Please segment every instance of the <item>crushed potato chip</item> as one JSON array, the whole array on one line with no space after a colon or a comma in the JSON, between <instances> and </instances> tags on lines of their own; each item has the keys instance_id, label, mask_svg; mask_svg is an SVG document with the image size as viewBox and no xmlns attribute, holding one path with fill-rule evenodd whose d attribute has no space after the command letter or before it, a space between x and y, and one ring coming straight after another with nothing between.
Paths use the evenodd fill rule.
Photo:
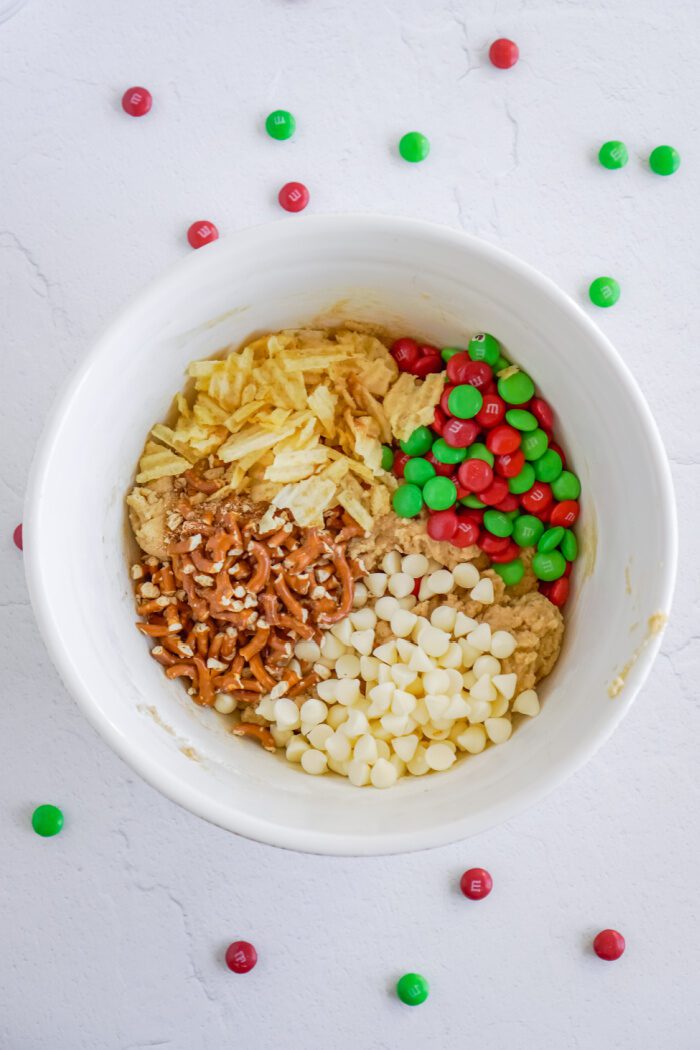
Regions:
<instances>
[{"instance_id":1,"label":"crushed potato chip","mask_svg":"<svg viewBox=\"0 0 700 1050\"><path fill-rule=\"evenodd\" d=\"M139 485L165 477L176 476L183 473L190 468L191 464L188 460L154 442L148 442L139 463L139 471L135 481Z\"/></svg>"}]
</instances>

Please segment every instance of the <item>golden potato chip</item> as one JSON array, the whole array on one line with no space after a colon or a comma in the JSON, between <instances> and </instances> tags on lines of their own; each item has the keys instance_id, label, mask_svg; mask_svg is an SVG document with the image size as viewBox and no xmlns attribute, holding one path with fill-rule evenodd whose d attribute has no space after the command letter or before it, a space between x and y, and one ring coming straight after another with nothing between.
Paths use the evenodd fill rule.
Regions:
<instances>
[{"instance_id":1,"label":"golden potato chip","mask_svg":"<svg viewBox=\"0 0 700 1050\"><path fill-rule=\"evenodd\" d=\"M163 445L168 446L176 452L188 459L191 464L194 464L200 457L198 453L191 449L187 442L179 438L172 429L162 424L156 424L152 429L151 433L154 438Z\"/></svg>"},{"instance_id":2,"label":"golden potato chip","mask_svg":"<svg viewBox=\"0 0 700 1050\"><path fill-rule=\"evenodd\" d=\"M303 526L323 526L323 513L330 506L336 491L336 484L328 479L312 477L298 483L285 485L275 496L272 501L274 505L281 509L289 509L296 522Z\"/></svg>"},{"instance_id":3,"label":"golden potato chip","mask_svg":"<svg viewBox=\"0 0 700 1050\"><path fill-rule=\"evenodd\" d=\"M242 405L231 414L225 421L226 427L233 433L237 432L243 426L246 421L260 412L266 407L266 402L255 400Z\"/></svg>"},{"instance_id":4,"label":"golden potato chip","mask_svg":"<svg viewBox=\"0 0 700 1050\"><path fill-rule=\"evenodd\" d=\"M218 456L224 463L240 460L251 453L264 450L272 447L282 438L294 432L294 426L289 426L286 430L272 431L259 425L255 425L243 430L236 434L230 436L218 449Z\"/></svg>"},{"instance_id":5,"label":"golden potato chip","mask_svg":"<svg viewBox=\"0 0 700 1050\"><path fill-rule=\"evenodd\" d=\"M139 472L136 477L136 483L141 485L159 478L177 476L190 469L191 463L182 457L154 442L147 442L144 452L139 463Z\"/></svg>"},{"instance_id":6,"label":"golden potato chip","mask_svg":"<svg viewBox=\"0 0 700 1050\"><path fill-rule=\"evenodd\" d=\"M325 384L316 387L312 394L308 396L307 401L310 409L319 420L327 437L333 438L335 430L335 413L337 402L337 398Z\"/></svg>"},{"instance_id":7,"label":"golden potato chip","mask_svg":"<svg viewBox=\"0 0 700 1050\"><path fill-rule=\"evenodd\" d=\"M367 494L354 477L348 475L339 486L337 492L337 501L351 516L365 532L369 532L373 528L374 522L373 518L367 509Z\"/></svg>"},{"instance_id":8,"label":"golden potato chip","mask_svg":"<svg viewBox=\"0 0 700 1050\"><path fill-rule=\"evenodd\" d=\"M385 398L383 406L395 437L400 440L407 440L411 433L419 426L426 426L433 422L434 408L438 404L444 388L444 376L440 373L430 375L420 382L407 373L402 373Z\"/></svg>"},{"instance_id":9,"label":"golden potato chip","mask_svg":"<svg viewBox=\"0 0 700 1050\"><path fill-rule=\"evenodd\" d=\"M264 475L265 480L289 483L302 480L313 474L318 466L325 463L328 459L328 450L322 446L318 448L279 452L275 457L272 464L266 468Z\"/></svg>"}]
</instances>

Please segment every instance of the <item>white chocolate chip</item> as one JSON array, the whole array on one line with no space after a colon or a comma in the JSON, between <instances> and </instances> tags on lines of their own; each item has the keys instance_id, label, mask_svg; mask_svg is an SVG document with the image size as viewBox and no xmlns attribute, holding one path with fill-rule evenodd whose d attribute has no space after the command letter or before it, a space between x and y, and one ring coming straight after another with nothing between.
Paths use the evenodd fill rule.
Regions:
<instances>
[{"instance_id":1,"label":"white chocolate chip","mask_svg":"<svg viewBox=\"0 0 700 1050\"><path fill-rule=\"evenodd\" d=\"M372 785L377 788L387 788L392 786L398 778L397 769L386 759L380 757L371 769L370 777Z\"/></svg>"},{"instance_id":2,"label":"white chocolate chip","mask_svg":"<svg viewBox=\"0 0 700 1050\"><path fill-rule=\"evenodd\" d=\"M411 595L414 585L414 581L413 577L406 573L398 572L389 576L388 587L389 593L398 599L402 599Z\"/></svg>"},{"instance_id":3,"label":"white chocolate chip","mask_svg":"<svg viewBox=\"0 0 700 1050\"><path fill-rule=\"evenodd\" d=\"M378 598L383 596L387 590L388 578L386 573L376 572L368 575L365 579L365 583L368 590L374 597Z\"/></svg>"},{"instance_id":4,"label":"white chocolate chip","mask_svg":"<svg viewBox=\"0 0 700 1050\"><path fill-rule=\"evenodd\" d=\"M368 600L368 593L367 588L362 581L357 581L354 586L353 605L353 609L360 609L365 606Z\"/></svg>"},{"instance_id":5,"label":"white chocolate chip","mask_svg":"<svg viewBox=\"0 0 700 1050\"><path fill-rule=\"evenodd\" d=\"M482 675L470 689L470 697L475 700L491 702L497 698L496 690L489 675Z\"/></svg>"},{"instance_id":6,"label":"white chocolate chip","mask_svg":"<svg viewBox=\"0 0 700 1050\"><path fill-rule=\"evenodd\" d=\"M473 754L481 753L486 745L486 735L485 731L481 725L471 725L457 737L457 744L461 749Z\"/></svg>"},{"instance_id":7,"label":"white chocolate chip","mask_svg":"<svg viewBox=\"0 0 700 1050\"><path fill-rule=\"evenodd\" d=\"M493 684L501 695L507 700L511 700L514 696L517 685L517 676L514 672L510 674L499 674L492 677Z\"/></svg>"},{"instance_id":8,"label":"white chocolate chip","mask_svg":"<svg viewBox=\"0 0 700 1050\"><path fill-rule=\"evenodd\" d=\"M496 744L503 743L509 739L512 731L512 725L509 719L501 717L486 718L485 723L486 733L491 741Z\"/></svg>"},{"instance_id":9,"label":"white chocolate chip","mask_svg":"<svg viewBox=\"0 0 700 1050\"><path fill-rule=\"evenodd\" d=\"M401 566L401 556L398 551L391 551L384 556L381 565L383 571L389 575L400 572Z\"/></svg>"},{"instance_id":10,"label":"white chocolate chip","mask_svg":"<svg viewBox=\"0 0 700 1050\"><path fill-rule=\"evenodd\" d=\"M230 714L236 709L236 702L229 694L219 692L216 696L214 706L217 711L222 714Z\"/></svg>"},{"instance_id":11,"label":"white chocolate chip","mask_svg":"<svg viewBox=\"0 0 700 1050\"><path fill-rule=\"evenodd\" d=\"M301 722L301 718L299 709L293 700L284 698L276 701L274 705L274 718L277 724L278 728L293 730L298 728Z\"/></svg>"},{"instance_id":12,"label":"white chocolate chip","mask_svg":"<svg viewBox=\"0 0 700 1050\"><path fill-rule=\"evenodd\" d=\"M494 657L490 655L484 654L477 658L472 668L475 675L479 678L485 675L494 676L500 674L501 668L500 662Z\"/></svg>"},{"instance_id":13,"label":"white chocolate chip","mask_svg":"<svg viewBox=\"0 0 700 1050\"><path fill-rule=\"evenodd\" d=\"M335 669L336 675L340 678L358 678L360 673L360 664L359 659L354 653L347 653L338 658L335 665Z\"/></svg>"},{"instance_id":14,"label":"white chocolate chip","mask_svg":"<svg viewBox=\"0 0 700 1050\"><path fill-rule=\"evenodd\" d=\"M312 726L322 723L325 719L328 712L327 706L322 700L314 699L308 699L302 705L300 711L300 715L302 723L308 726Z\"/></svg>"},{"instance_id":15,"label":"white chocolate chip","mask_svg":"<svg viewBox=\"0 0 700 1050\"><path fill-rule=\"evenodd\" d=\"M375 613L380 620L390 621L392 616L400 607L397 599L393 596L389 595L385 595L377 600L375 604Z\"/></svg>"},{"instance_id":16,"label":"white chocolate chip","mask_svg":"<svg viewBox=\"0 0 700 1050\"><path fill-rule=\"evenodd\" d=\"M414 628L418 618L412 612L402 609L398 609L392 616L390 622L391 629L394 635L399 638L406 638L410 635Z\"/></svg>"},{"instance_id":17,"label":"white chocolate chip","mask_svg":"<svg viewBox=\"0 0 700 1050\"><path fill-rule=\"evenodd\" d=\"M364 656L369 656L374 646L375 634L374 630L370 628L366 630L358 630L353 632L350 640L353 647L356 651ZM347 656L339 658L342 660L348 660ZM360 666L358 662L358 675L360 672Z\"/></svg>"},{"instance_id":18,"label":"white chocolate chip","mask_svg":"<svg viewBox=\"0 0 700 1050\"><path fill-rule=\"evenodd\" d=\"M327 766L327 757L323 752L310 748L302 753L300 759L302 767L306 773L313 775L321 775L326 772Z\"/></svg>"},{"instance_id":19,"label":"white chocolate chip","mask_svg":"<svg viewBox=\"0 0 700 1050\"><path fill-rule=\"evenodd\" d=\"M353 785L359 787L368 785L370 781L370 766L365 762L353 759L348 766L348 778Z\"/></svg>"},{"instance_id":20,"label":"white chocolate chip","mask_svg":"<svg viewBox=\"0 0 700 1050\"><path fill-rule=\"evenodd\" d=\"M302 756L309 748L308 744L300 735L294 735L289 741L286 747L286 757L288 761L297 763L301 761Z\"/></svg>"},{"instance_id":21,"label":"white chocolate chip","mask_svg":"<svg viewBox=\"0 0 700 1050\"><path fill-rule=\"evenodd\" d=\"M331 634L340 642L345 646L349 646L351 637L353 630L353 624L350 618L346 617L335 624L331 627Z\"/></svg>"},{"instance_id":22,"label":"white chocolate chip","mask_svg":"<svg viewBox=\"0 0 700 1050\"><path fill-rule=\"evenodd\" d=\"M419 740L417 735L410 734L405 736L392 739L391 744L395 752L403 762L408 763L414 758Z\"/></svg>"},{"instance_id":23,"label":"white chocolate chip","mask_svg":"<svg viewBox=\"0 0 700 1050\"><path fill-rule=\"evenodd\" d=\"M353 750L353 759L370 764L375 763L379 755L377 742L373 736L369 734L364 734L356 740Z\"/></svg>"},{"instance_id":24,"label":"white chocolate chip","mask_svg":"<svg viewBox=\"0 0 700 1050\"><path fill-rule=\"evenodd\" d=\"M470 598L483 604L492 604L495 598L493 584L491 579L487 577L483 577L475 587L470 592Z\"/></svg>"},{"instance_id":25,"label":"white chocolate chip","mask_svg":"<svg viewBox=\"0 0 700 1050\"><path fill-rule=\"evenodd\" d=\"M489 623L481 623L478 627L467 635L466 640L468 644L481 653L489 653L491 644L491 629Z\"/></svg>"},{"instance_id":26,"label":"white chocolate chip","mask_svg":"<svg viewBox=\"0 0 700 1050\"><path fill-rule=\"evenodd\" d=\"M533 690L526 690L518 695L512 706L512 711L534 717L539 713L540 705L537 693Z\"/></svg>"},{"instance_id":27,"label":"white chocolate chip","mask_svg":"<svg viewBox=\"0 0 700 1050\"><path fill-rule=\"evenodd\" d=\"M312 747L322 750L326 750L326 744L329 738L334 735L333 729L325 723L314 726L306 735L308 740Z\"/></svg>"},{"instance_id":28,"label":"white chocolate chip","mask_svg":"<svg viewBox=\"0 0 700 1050\"><path fill-rule=\"evenodd\" d=\"M511 656L515 651L517 644L516 639L508 632L502 630L498 630L492 634L491 649L491 654L499 659L505 659Z\"/></svg>"},{"instance_id":29,"label":"white chocolate chip","mask_svg":"<svg viewBox=\"0 0 700 1050\"><path fill-rule=\"evenodd\" d=\"M454 578L452 573L446 569L440 569L430 574L427 578L430 589L433 594L446 594L452 591L454 587Z\"/></svg>"},{"instance_id":30,"label":"white chocolate chip","mask_svg":"<svg viewBox=\"0 0 700 1050\"><path fill-rule=\"evenodd\" d=\"M423 577L428 571L429 566L428 559L423 555L419 553L407 555L402 559L401 567L402 571L415 579Z\"/></svg>"},{"instance_id":31,"label":"white chocolate chip","mask_svg":"<svg viewBox=\"0 0 700 1050\"><path fill-rule=\"evenodd\" d=\"M454 752L447 743L432 743L426 750L426 760L429 768L438 771L443 771L448 769L455 762L456 757Z\"/></svg>"},{"instance_id":32,"label":"white chocolate chip","mask_svg":"<svg viewBox=\"0 0 700 1050\"><path fill-rule=\"evenodd\" d=\"M457 615L457 611L454 607L447 605L442 605L435 608L430 617L430 622L432 626L448 632L452 632L455 625Z\"/></svg>"},{"instance_id":33,"label":"white chocolate chip","mask_svg":"<svg viewBox=\"0 0 700 1050\"><path fill-rule=\"evenodd\" d=\"M298 659L306 662L315 663L319 659L321 652L319 645L313 639L304 639L298 641L294 648L294 652Z\"/></svg>"},{"instance_id":34,"label":"white chocolate chip","mask_svg":"<svg viewBox=\"0 0 700 1050\"><path fill-rule=\"evenodd\" d=\"M479 582L479 573L476 567L470 562L462 562L453 568L453 574L456 584L463 589L468 590L476 586Z\"/></svg>"},{"instance_id":35,"label":"white chocolate chip","mask_svg":"<svg viewBox=\"0 0 700 1050\"><path fill-rule=\"evenodd\" d=\"M372 608L367 607L356 611L351 612L349 618L355 630L362 630L375 629L377 622L377 618L376 614Z\"/></svg>"}]
</instances>

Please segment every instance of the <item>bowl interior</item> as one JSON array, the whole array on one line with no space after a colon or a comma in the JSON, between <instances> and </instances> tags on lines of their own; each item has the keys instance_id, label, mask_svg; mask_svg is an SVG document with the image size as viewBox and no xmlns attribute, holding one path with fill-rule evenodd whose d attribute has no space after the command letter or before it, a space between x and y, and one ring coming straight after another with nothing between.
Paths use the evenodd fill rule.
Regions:
<instances>
[{"instance_id":1,"label":"bowl interior","mask_svg":"<svg viewBox=\"0 0 700 1050\"><path fill-rule=\"evenodd\" d=\"M509 816L551 788L589 756L612 729L635 694L659 642L655 630L668 610L675 562L675 520L667 467L652 419L627 371L594 326L555 286L507 255L470 238L424 224L371 218L311 218L250 230L189 257L143 293L111 326L59 402L40 447L31 482L25 541L29 585L42 630L63 678L102 735L149 781L188 808L230 829L275 844L320 852L375 853L421 848L463 837ZM576 569L564 652L543 690L541 716L521 723L507 745L466 760L439 777L403 780L389 792L356 789L339 777L308 778L285 760L230 737L224 718L194 707L179 683L168 683L135 629L124 502L148 428L164 417L189 362L262 332L293 326L338 323L345 319L366 320L443 345L462 345L475 331L488 330L501 340L511 358L532 373L541 392L554 405L565 449L585 489L580 530L583 552ZM625 687L611 698L611 684L622 674Z\"/></svg>"}]
</instances>

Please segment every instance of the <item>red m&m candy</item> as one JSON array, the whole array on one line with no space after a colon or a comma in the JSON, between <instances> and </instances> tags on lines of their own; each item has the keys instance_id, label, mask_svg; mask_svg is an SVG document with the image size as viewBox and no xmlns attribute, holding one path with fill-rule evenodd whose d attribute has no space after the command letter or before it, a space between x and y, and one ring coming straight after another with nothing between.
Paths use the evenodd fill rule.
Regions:
<instances>
[{"instance_id":1,"label":"red m&m candy","mask_svg":"<svg viewBox=\"0 0 700 1050\"><path fill-rule=\"evenodd\" d=\"M473 518L468 514L460 513L458 516L457 527L450 541L455 547L464 548L476 544L478 540L480 531L479 526Z\"/></svg>"},{"instance_id":2,"label":"red m&m candy","mask_svg":"<svg viewBox=\"0 0 700 1050\"><path fill-rule=\"evenodd\" d=\"M553 497L549 484L542 482L537 482L525 493L521 497L521 504L527 512L536 515L548 509L552 502ZM564 524L559 521L552 524Z\"/></svg>"},{"instance_id":3,"label":"red m&m candy","mask_svg":"<svg viewBox=\"0 0 700 1050\"><path fill-rule=\"evenodd\" d=\"M621 957L625 950L626 944L623 935L617 931L612 929L606 929L599 932L594 939L593 946L595 953L602 959L609 961L615 961Z\"/></svg>"},{"instance_id":4,"label":"red m&m candy","mask_svg":"<svg viewBox=\"0 0 700 1050\"><path fill-rule=\"evenodd\" d=\"M508 563L518 557L520 553L520 549L516 543L513 540L509 539L508 544L504 549L490 555L492 562L496 564Z\"/></svg>"},{"instance_id":5,"label":"red m&m candy","mask_svg":"<svg viewBox=\"0 0 700 1050\"><path fill-rule=\"evenodd\" d=\"M492 65L500 69L508 69L515 65L519 57L519 48L514 42L506 38L499 38L492 43L489 50L489 57Z\"/></svg>"},{"instance_id":6,"label":"red m&m candy","mask_svg":"<svg viewBox=\"0 0 700 1050\"><path fill-rule=\"evenodd\" d=\"M13 534L13 541L16 547L21 551L23 550L23 531L22 522L15 527Z\"/></svg>"},{"instance_id":7,"label":"red m&m candy","mask_svg":"<svg viewBox=\"0 0 700 1050\"><path fill-rule=\"evenodd\" d=\"M451 477L455 471L455 464L444 463L437 460L431 451L427 453L425 457L433 466L438 476Z\"/></svg>"},{"instance_id":8,"label":"red m&m candy","mask_svg":"<svg viewBox=\"0 0 700 1050\"><path fill-rule=\"evenodd\" d=\"M474 442L479 433L479 428L474 420L463 420L452 417L445 421L441 434L448 445L455 448L466 448ZM442 410L436 409L436 412Z\"/></svg>"},{"instance_id":9,"label":"red m&m candy","mask_svg":"<svg viewBox=\"0 0 700 1050\"><path fill-rule=\"evenodd\" d=\"M549 591L547 596L554 605L561 608L565 605L568 599L570 590L570 582L566 575L549 584ZM571 563L567 563L567 569L570 569Z\"/></svg>"},{"instance_id":10,"label":"red m&m candy","mask_svg":"<svg viewBox=\"0 0 700 1050\"><path fill-rule=\"evenodd\" d=\"M483 552L490 555L502 553L510 546L510 539L507 537L498 537L490 533L485 531L479 540L479 546Z\"/></svg>"},{"instance_id":11,"label":"red m&m candy","mask_svg":"<svg viewBox=\"0 0 700 1050\"><path fill-rule=\"evenodd\" d=\"M525 464L525 458L523 452L519 449L511 453L501 454L496 457L494 468L497 474L505 478L509 478L517 476L521 471Z\"/></svg>"},{"instance_id":12,"label":"red m&m candy","mask_svg":"<svg viewBox=\"0 0 700 1050\"><path fill-rule=\"evenodd\" d=\"M483 490L479 494L480 500L490 506L495 506L503 501L509 494L508 484L506 480L500 477L496 476L489 487Z\"/></svg>"},{"instance_id":13,"label":"red m&m candy","mask_svg":"<svg viewBox=\"0 0 700 1050\"><path fill-rule=\"evenodd\" d=\"M488 896L492 890L493 886L493 881L491 875L487 870L479 868L474 868L464 872L460 880L460 888L464 896L472 900L481 900Z\"/></svg>"},{"instance_id":14,"label":"red m&m candy","mask_svg":"<svg viewBox=\"0 0 700 1050\"><path fill-rule=\"evenodd\" d=\"M255 948L251 943L244 941L237 941L230 944L226 951L225 959L227 967L232 971L240 974L247 973L254 968L257 962L257 953Z\"/></svg>"},{"instance_id":15,"label":"red m&m candy","mask_svg":"<svg viewBox=\"0 0 700 1050\"><path fill-rule=\"evenodd\" d=\"M217 227L212 223L206 220L199 220L190 226L187 232L187 240L192 248L198 249L205 245L214 241L219 238L219 233Z\"/></svg>"},{"instance_id":16,"label":"red m&m candy","mask_svg":"<svg viewBox=\"0 0 700 1050\"><path fill-rule=\"evenodd\" d=\"M439 406L436 406L434 410L434 417L432 425L433 430L443 437L445 436L444 432L446 423L448 422L448 418ZM448 444L452 444L452 443L445 438Z\"/></svg>"},{"instance_id":17,"label":"red m&m candy","mask_svg":"<svg viewBox=\"0 0 700 1050\"><path fill-rule=\"evenodd\" d=\"M483 460L474 458L467 460L460 465L457 475L460 482L468 491L477 494L482 492L490 487L494 481L493 471L489 464Z\"/></svg>"},{"instance_id":18,"label":"red m&m candy","mask_svg":"<svg viewBox=\"0 0 700 1050\"><path fill-rule=\"evenodd\" d=\"M152 106L152 94L144 87L135 86L128 89L124 92L121 102L123 110L128 114L134 117L139 117L147 114L150 110Z\"/></svg>"},{"instance_id":19,"label":"red m&m candy","mask_svg":"<svg viewBox=\"0 0 700 1050\"><path fill-rule=\"evenodd\" d=\"M552 525L570 527L577 521L580 511L580 507L578 501L574 500L567 500L555 505L550 514L550 521Z\"/></svg>"},{"instance_id":20,"label":"red m&m candy","mask_svg":"<svg viewBox=\"0 0 700 1050\"><path fill-rule=\"evenodd\" d=\"M489 433L486 439L487 448L496 455L504 455L512 453L519 449L521 442L521 435L519 431L506 424L494 427Z\"/></svg>"},{"instance_id":21,"label":"red m&m candy","mask_svg":"<svg viewBox=\"0 0 700 1050\"><path fill-rule=\"evenodd\" d=\"M538 397L534 397L530 404L530 410L537 420L540 426L546 430L551 430L554 422L553 411L547 401Z\"/></svg>"},{"instance_id":22,"label":"red m&m candy","mask_svg":"<svg viewBox=\"0 0 700 1050\"><path fill-rule=\"evenodd\" d=\"M472 361L467 353L454 355L447 363L447 374L450 381L456 385L470 385L482 391L491 382L493 374L492 370L485 362L477 361Z\"/></svg>"},{"instance_id":23,"label":"red m&m candy","mask_svg":"<svg viewBox=\"0 0 700 1050\"><path fill-rule=\"evenodd\" d=\"M408 338L400 338L394 342L391 348L391 354L400 370L405 371L410 371L418 359L419 355L418 345L415 340Z\"/></svg>"},{"instance_id":24,"label":"red m&m candy","mask_svg":"<svg viewBox=\"0 0 700 1050\"><path fill-rule=\"evenodd\" d=\"M483 428L491 428L496 426L501 423L505 416L506 409L506 405L502 398L495 393L485 392L483 395L482 407L475 417L475 421Z\"/></svg>"},{"instance_id":25,"label":"red m&m candy","mask_svg":"<svg viewBox=\"0 0 700 1050\"><path fill-rule=\"evenodd\" d=\"M402 452L397 452L395 455L392 467L392 471L397 478L403 478L405 466L408 461L411 457Z\"/></svg>"},{"instance_id":26,"label":"red m&m candy","mask_svg":"<svg viewBox=\"0 0 700 1050\"><path fill-rule=\"evenodd\" d=\"M280 190L278 196L278 201L284 210L295 213L301 211L308 205L310 198L310 194L308 189L304 184L297 182L288 182Z\"/></svg>"},{"instance_id":27,"label":"red m&m candy","mask_svg":"<svg viewBox=\"0 0 700 1050\"><path fill-rule=\"evenodd\" d=\"M432 512L428 518L427 529L428 534L432 539L440 541L445 540L451 540L457 530L458 522L458 517L454 507L449 509Z\"/></svg>"},{"instance_id":28,"label":"red m&m candy","mask_svg":"<svg viewBox=\"0 0 700 1050\"><path fill-rule=\"evenodd\" d=\"M410 370L414 376L422 377L442 371L443 365L442 359L438 351L433 352L427 352L420 356Z\"/></svg>"}]
</instances>

